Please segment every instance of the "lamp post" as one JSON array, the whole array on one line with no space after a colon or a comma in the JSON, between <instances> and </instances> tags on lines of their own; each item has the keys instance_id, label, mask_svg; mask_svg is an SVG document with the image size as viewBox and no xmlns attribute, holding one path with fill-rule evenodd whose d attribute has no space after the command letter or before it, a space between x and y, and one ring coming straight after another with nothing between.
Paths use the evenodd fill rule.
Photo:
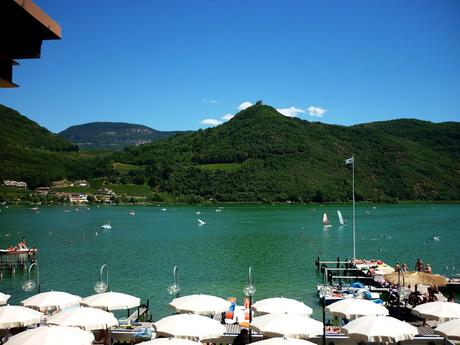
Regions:
<instances>
[{"instance_id":1,"label":"lamp post","mask_svg":"<svg viewBox=\"0 0 460 345\"><path fill-rule=\"evenodd\" d=\"M252 320L252 298L255 294L256 293L256 289L254 285L252 283L252 267L249 267L248 274L248 284L243 288L243 292L245 296L249 299L249 325L251 324ZM252 331L250 327L249 328L249 343L253 342L252 341Z\"/></svg>"},{"instance_id":2,"label":"lamp post","mask_svg":"<svg viewBox=\"0 0 460 345\"><path fill-rule=\"evenodd\" d=\"M168 294L172 296L175 295L176 299L179 295L180 289L179 282L178 267L176 266L174 266L173 273L173 278L172 283L167 289Z\"/></svg>"},{"instance_id":3,"label":"lamp post","mask_svg":"<svg viewBox=\"0 0 460 345\"><path fill-rule=\"evenodd\" d=\"M106 292L109 286L108 273L108 266L107 264L103 264L101 267L100 272L100 281L96 282L94 286L94 289L97 294ZM106 282L103 281L103 269L106 268Z\"/></svg>"},{"instance_id":4,"label":"lamp post","mask_svg":"<svg viewBox=\"0 0 460 345\"><path fill-rule=\"evenodd\" d=\"M34 262L29 266L28 273L28 280L23 283L22 285L22 289L27 292L29 292L33 290L35 288L37 288L37 293L40 293L39 271L38 263ZM34 265L36 269L36 282L32 281L30 277L31 270Z\"/></svg>"}]
</instances>

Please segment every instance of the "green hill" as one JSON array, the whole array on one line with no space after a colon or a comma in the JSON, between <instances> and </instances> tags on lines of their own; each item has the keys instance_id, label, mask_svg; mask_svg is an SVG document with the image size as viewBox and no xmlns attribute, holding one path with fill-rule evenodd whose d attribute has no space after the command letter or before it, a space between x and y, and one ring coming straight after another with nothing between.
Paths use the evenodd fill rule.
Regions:
<instances>
[{"instance_id":1,"label":"green hill","mask_svg":"<svg viewBox=\"0 0 460 345\"><path fill-rule=\"evenodd\" d=\"M172 131L159 131L142 125L114 122L95 122L73 126L59 133L59 135L83 149L101 149L120 150L127 146L136 146L176 135L184 132Z\"/></svg>"},{"instance_id":2,"label":"green hill","mask_svg":"<svg viewBox=\"0 0 460 345\"><path fill-rule=\"evenodd\" d=\"M110 183L138 189L144 196L149 194L148 184L154 193L155 200L175 200L199 202L211 199L221 201L300 201L309 202L348 201L351 197L351 169L344 166L344 160L354 154L356 162L356 200L385 201L412 200L460 200L460 123L453 122L437 124L413 119L404 119L364 124L349 127L326 124L285 117L269 106L258 104L239 113L225 124L212 128L167 138L144 145L128 147L121 151L110 153L93 151L79 152L77 147L9 108L0 105L0 179L24 180L32 186L49 185L52 180L104 177Z\"/></svg>"},{"instance_id":3,"label":"green hill","mask_svg":"<svg viewBox=\"0 0 460 345\"><path fill-rule=\"evenodd\" d=\"M344 166L344 160L354 154L356 158L356 188L358 200L390 201L401 200L460 200L460 123L446 123L436 124L423 121L408 119L372 123L348 127L309 122L281 115L272 107L258 104L239 113L230 121L222 125L190 134L166 139L139 147L130 147L114 156L118 162L144 166L144 171L151 187L160 192L206 199L212 198L223 201L343 201L351 199L351 171Z\"/></svg>"},{"instance_id":4,"label":"green hill","mask_svg":"<svg viewBox=\"0 0 460 345\"><path fill-rule=\"evenodd\" d=\"M110 173L110 164L107 158L90 158L80 157L77 146L54 134L10 108L0 105L0 180L9 179L26 181L32 188L39 185L48 186L51 181L66 178L86 178Z\"/></svg>"}]
</instances>

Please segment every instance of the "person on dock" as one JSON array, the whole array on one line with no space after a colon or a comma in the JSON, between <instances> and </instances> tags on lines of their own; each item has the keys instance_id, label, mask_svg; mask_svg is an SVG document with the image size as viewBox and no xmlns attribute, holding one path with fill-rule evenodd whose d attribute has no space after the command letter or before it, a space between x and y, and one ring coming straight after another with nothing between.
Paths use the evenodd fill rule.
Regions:
<instances>
[{"instance_id":1,"label":"person on dock","mask_svg":"<svg viewBox=\"0 0 460 345\"><path fill-rule=\"evenodd\" d=\"M429 286L427 290L427 294L425 295L427 303L428 302L434 302L438 300L436 294L435 296L436 290L436 289L437 288Z\"/></svg>"},{"instance_id":2,"label":"person on dock","mask_svg":"<svg viewBox=\"0 0 460 345\"><path fill-rule=\"evenodd\" d=\"M239 335L235 337L235 338L232 343L232 345L246 345L248 342L248 330L244 328L242 328Z\"/></svg>"},{"instance_id":3,"label":"person on dock","mask_svg":"<svg viewBox=\"0 0 460 345\"><path fill-rule=\"evenodd\" d=\"M407 272L408 270L407 264L405 263L404 262L401 268L402 273L403 272Z\"/></svg>"},{"instance_id":4,"label":"person on dock","mask_svg":"<svg viewBox=\"0 0 460 345\"><path fill-rule=\"evenodd\" d=\"M400 262L397 262L394 268L395 272L400 272L401 271L401 267L399 263Z\"/></svg>"},{"instance_id":5,"label":"person on dock","mask_svg":"<svg viewBox=\"0 0 460 345\"><path fill-rule=\"evenodd\" d=\"M424 267L423 262L420 258L418 258L416 263L415 266L415 271L422 272L424 271Z\"/></svg>"}]
</instances>

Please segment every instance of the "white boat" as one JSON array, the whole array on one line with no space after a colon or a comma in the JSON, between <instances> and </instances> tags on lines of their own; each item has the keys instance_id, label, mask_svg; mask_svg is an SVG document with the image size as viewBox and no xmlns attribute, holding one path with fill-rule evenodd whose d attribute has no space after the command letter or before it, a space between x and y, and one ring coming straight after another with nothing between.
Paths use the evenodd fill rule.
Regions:
<instances>
[{"instance_id":1,"label":"white boat","mask_svg":"<svg viewBox=\"0 0 460 345\"><path fill-rule=\"evenodd\" d=\"M327 227L331 227L331 224L330 226L329 221L326 213L324 213L323 216L323 223L325 228Z\"/></svg>"},{"instance_id":2,"label":"white boat","mask_svg":"<svg viewBox=\"0 0 460 345\"><path fill-rule=\"evenodd\" d=\"M340 210L337 210L338 218L339 218L339 222L342 226L346 226L347 225L345 220L343 218Z\"/></svg>"},{"instance_id":3,"label":"white boat","mask_svg":"<svg viewBox=\"0 0 460 345\"><path fill-rule=\"evenodd\" d=\"M440 237L438 236L433 236L432 239L436 241L439 241L440 239Z\"/></svg>"},{"instance_id":4,"label":"white boat","mask_svg":"<svg viewBox=\"0 0 460 345\"><path fill-rule=\"evenodd\" d=\"M128 214L132 216L136 215L135 214L135 212L134 211L130 211Z\"/></svg>"},{"instance_id":5,"label":"white boat","mask_svg":"<svg viewBox=\"0 0 460 345\"><path fill-rule=\"evenodd\" d=\"M205 225L206 223L206 222L200 219L196 219L198 220L198 224L201 225Z\"/></svg>"},{"instance_id":6,"label":"white boat","mask_svg":"<svg viewBox=\"0 0 460 345\"><path fill-rule=\"evenodd\" d=\"M112 229L112 225L111 227L110 222L109 222L105 224L100 227L105 230L109 230Z\"/></svg>"}]
</instances>

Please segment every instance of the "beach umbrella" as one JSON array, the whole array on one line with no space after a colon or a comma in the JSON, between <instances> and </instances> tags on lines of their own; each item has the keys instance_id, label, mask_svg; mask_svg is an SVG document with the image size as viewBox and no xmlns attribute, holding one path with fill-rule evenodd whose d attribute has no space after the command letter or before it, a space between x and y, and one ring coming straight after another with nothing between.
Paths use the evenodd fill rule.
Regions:
<instances>
[{"instance_id":1,"label":"beach umbrella","mask_svg":"<svg viewBox=\"0 0 460 345\"><path fill-rule=\"evenodd\" d=\"M255 342L254 342L250 344L265 345L316 345L316 344L309 341L303 339L299 339L284 337L274 337L276 338L272 338Z\"/></svg>"},{"instance_id":2,"label":"beach umbrella","mask_svg":"<svg viewBox=\"0 0 460 345\"><path fill-rule=\"evenodd\" d=\"M66 292L54 291L50 291L37 294L26 299L20 302L21 305L27 307L35 309L44 312L51 310L62 309L74 306L79 305L82 299L80 296L73 295Z\"/></svg>"},{"instance_id":3,"label":"beach umbrella","mask_svg":"<svg viewBox=\"0 0 460 345\"><path fill-rule=\"evenodd\" d=\"M5 294L0 292L0 305L5 305L10 297L11 297L11 295Z\"/></svg>"},{"instance_id":4,"label":"beach umbrella","mask_svg":"<svg viewBox=\"0 0 460 345\"><path fill-rule=\"evenodd\" d=\"M88 331L106 329L118 325L118 321L113 314L100 309L85 307L77 307L60 311L56 314L49 317L46 323L48 324L64 326L79 327Z\"/></svg>"},{"instance_id":5,"label":"beach umbrella","mask_svg":"<svg viewBox=\"0 0 460 345\"><path fill-rule=\"evenodd\" d=\"M108 310L108 311L119 310L124 310L140 306L140 298L130 295L122 293L114 292L106 292L104 293L96 294L85 298L82 300L81 305Z\"/></svg>"},{"instance_id":6,"label":"beach umbrella","mask_svg":"<svg viewBox=\"0 0 460 345\"><path fill-rule=\"evenodd\" d=\"M169 337L174 337L198 341L203 340L217 338L223 335L226 329L221 323L211 318L195 314L178 314L166 317L154 323L153 326L159 335Z\"/></svg>"},{"instance_id":7,"label":"beach umbrella","mask_svg":"<svg viewBox=\"0 0 460 345\"><path fill-rule=\"evenodd\" d=\"M139 345L201 345L201 343L196 341L189 340L187 339L175 338L169 337L171 338L158 338L151 340L139 343Z\"/></svg>"},{"instance_id":8,"label":"beach umbrella","mask_svg":"<svg viewBox=\"0 0 460 345\"><path fill-rule=\"evenodd\" d=\"M37 311L27 308L20 306L15 306L8 305L0 307L0 329L8 329L18 327L23 327L34 324L40 323L40 321L43 316L43 314Z\"/></svg>"},{"instance_id":9,"label":"beach umbrella","mask_svg":"<svg viewBox=\"0 0 460 345\"><path fill-rule=\"evenodd\" d=\"M460 304L451 302L443 302L438 301L434 302L430 302L418 305L412 309L412 313L415 315L428 320L435 320L443 322L448 320L460 318Z\"/></svg>"},{"instance_id":10,"label":"beach umbrella","mask_svg":"<svg viewBox=\"0 0 460 345\"><path fill-rule=\"evenodd\" d=\"M74 327L54 326L43 326L27 330L11 337L7 342L8 345L61 345L64 343L67 345L91 345L94 339L94 335L91 333Z\"/></svg>"},{"instance_id":11,"label":"beach umbrella","mask_svg":"<svg viewBox=\"0 0 460 345\"><path fill-rule=\"evenodd\" d=\"M368 342L391 343L413 339L418 333L417 328L407 323L392 317L386 316L364 316L356 319L350 322L341 328L343 333L358 342Z\"/></svg>"},{"instance_id":12,"label":"beach umbrella","mask_svg":"<svg viewBox=\"0 0 460 345\"><path fill-rule=\"evenodd\" d=\"M252 309L256 312L260 314L288 314L303 315L308 316L312 314L313 310L302 302L292 299L281 297L282 298L277 297L265 299L258 301L252 305Z\"/></svg>"},{"instance_id":13,"label":"beach umbrella","mask_svg":"<svg viewBox=\"0 0 460 345\"><path fill-rule=\"evenodd\" d=\"M448 279L440 275L421 272L415 271L417 272L396 272L384 275L384 279L393 284L397 284L406 286L427 285L433 285L442 286L447 285Z\"/></svg>"},{"instance_id":14,"label":"beach umbrella","mask_svg":"<svg viewBox=\"0 0 460 345\"><path fill-rule=\"evenodd\" d=\"M256 317L251 322L250 327L255 330L264 334L264 336L271 337L277 337L284 336L292 338L308 338L322 334L323 334L323 324L320 322L303 315L285 314L268 314Z\"/></svg>"},{"instance_id":15,"label":"beach umbrella","mask_svg":"<svg viewBox=\"0 0 460 345\"><path fill-rule=\"evenodd\" d=\"M324 309L333 315L350 320L352 320L362 316L373 315L388 315L389 313L388 309L381 305L373 302L369 300L352 298L348 298L333 303Z\"/></svg>"},{"instance_id":16,"label":"beach umbrella","mask_svg":"<svg viewBox=\"0 0 460 345\"><path fill-rule=\"evenodd\" d=\"M169 304L176 312L181 313L191 313L203 315L212 315L228 310L231 304L231 302L225 300L219 297L209 295L195 294L173 299Z\"/></svg>"},{"instance_id":17,"label":"beach umbrella","mask_svg":"<svg viewBox=\"0 0 460 345\"><path fill-rule=\"evenodd\" d=\"M454 319L440 324L435 328L434 332L452 340L460 340L460 319Z\"/></svg>"}]
</instances>

